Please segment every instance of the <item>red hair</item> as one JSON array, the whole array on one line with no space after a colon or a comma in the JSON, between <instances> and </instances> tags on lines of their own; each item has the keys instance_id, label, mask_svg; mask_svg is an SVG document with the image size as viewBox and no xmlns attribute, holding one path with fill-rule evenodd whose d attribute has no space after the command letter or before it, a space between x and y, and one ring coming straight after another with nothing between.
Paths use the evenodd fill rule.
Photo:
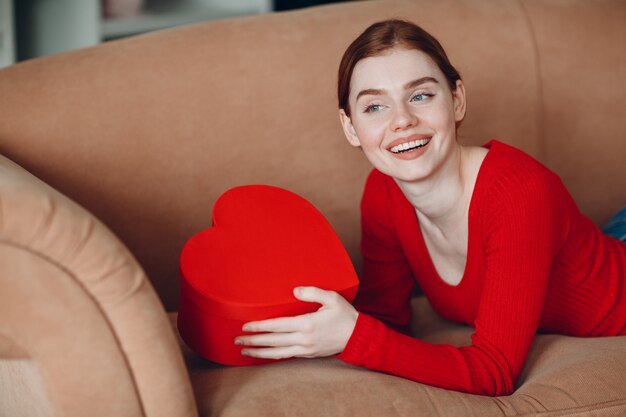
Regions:
<instances>
[{"instance_id":1,"label":"red hair","mask_svg":"<svg viewBox=\"0 0 626 417\"><path fill-rule=\"evenodd\" d=\"M456 82L461 79L459 73L451 64L443 48L438 40L420 27L408 21L395 19L377 22L371 25L348 46L341 60L338 73L338 98L339 108L344 110L350 117L349 97L352 73L357 63L362 59L380 55L397 46L419 50L427 54L436 64L444 75L452 91L456 90Z\"/></svg>"}]
</instances>

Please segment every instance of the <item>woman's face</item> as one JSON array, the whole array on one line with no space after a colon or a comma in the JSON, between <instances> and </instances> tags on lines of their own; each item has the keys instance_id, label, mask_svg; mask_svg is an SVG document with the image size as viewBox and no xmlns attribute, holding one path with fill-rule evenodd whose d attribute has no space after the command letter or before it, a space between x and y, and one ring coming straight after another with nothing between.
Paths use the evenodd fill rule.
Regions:
<instances>
[{"instance_id":1,"label":"woman's face","mask_svg":"<svg viewBox=\"0 0 626 417\"><path fill-rule=\"evenodd\" d=\"M428 55L418 50L395 47L383 55L363 59L357 63L352 74L349 101L351 116L340 110L340 119L348 141L354 146L360 146L375 168L401 181L411 182L426 178L435 173L452 153L456 144L456 124L463 119L465 112L465 93L462 81L457 81L457 89L452 92L442 72Z\"/></svg>"}]
</instances>

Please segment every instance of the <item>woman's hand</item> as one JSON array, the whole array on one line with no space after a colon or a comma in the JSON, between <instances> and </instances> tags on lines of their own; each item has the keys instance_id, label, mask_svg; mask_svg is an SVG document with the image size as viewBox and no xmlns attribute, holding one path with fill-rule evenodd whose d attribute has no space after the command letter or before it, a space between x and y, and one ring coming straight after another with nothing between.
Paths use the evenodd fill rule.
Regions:
<instances>
[{"instance_id":1,"label":"woman's hand","mask_svg":"<svg viewBox=\"0 0 626 417\"><path fill-rule=\"evenodd\" d=\"M322 305L316 312L293 317L286 317L246 323L243 327L243 331L250 332L266 332L262 334L242 336L235 338L235 344L250 346L263 346L263 348L247 348L242 350L243 355L260 358L277 359L293 357L304 357L309 358L330 356L343 351L351 335L356 323L358 313L355 308L336 292L323 290L316 287L298 287L294 289L294 296L301 301L318 303Z\"/></svg>"}]
</instances>

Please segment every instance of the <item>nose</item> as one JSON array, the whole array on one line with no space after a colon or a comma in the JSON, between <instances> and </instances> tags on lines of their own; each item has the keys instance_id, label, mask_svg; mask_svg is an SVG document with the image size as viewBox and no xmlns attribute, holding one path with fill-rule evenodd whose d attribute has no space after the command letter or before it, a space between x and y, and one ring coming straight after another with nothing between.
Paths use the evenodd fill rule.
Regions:
<instances>
[{"instance_id":1,"label":"nose","mask_svg":"<svg viewBox=\"0 0 626 417\"><path fill-rule=\"evenodd\" d=\"M417 124L418 120L415 114L414 115L405 103L401 105L396 107L391 122L390 127L392 131L401 131L413 127Z\"/></svg>"}]
</instances>

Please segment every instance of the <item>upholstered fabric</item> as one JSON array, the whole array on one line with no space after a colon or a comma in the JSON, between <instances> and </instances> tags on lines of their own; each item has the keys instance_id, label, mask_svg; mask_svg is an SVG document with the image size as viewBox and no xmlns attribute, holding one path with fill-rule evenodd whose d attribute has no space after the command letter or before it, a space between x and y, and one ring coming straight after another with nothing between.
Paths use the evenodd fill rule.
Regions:
<instances>
[{"instance_id":1,"label":"upholstered fabric","mask_svg":"<svg viewBox=\"0 0 626 417\"><path fill-rule=\"evenodd\" d=\"M338 121L335 86L339 60L344 49L366 26L380 19L396 17L415 21L440 39L464 79L468 96L468 114L459 131L462 143L480 144L493 137L526 151L559 174L583 212L600 225L626 203L624 166L626 119L620 114L626 106L626 2L619 0L380 0L357 2L186 26L21 63L0 71L0 247L0 415L179 416L270 416L291 415L454 416L462 415L625 416L626 339L576 339L550 335L538 335L516 391L511 397L485 398L446 391L342 364L334 359L290 361L265 367L237 368L214 367L186 350L186 366L164 310L177 311L179 253L189 236L210 226L212 204L227 188L260 182L289 189L310 200L329 220L359 268L359 201L370 166L360 151L347 145ZM416 336L440 343L465 343L472 330L428 319L419 312Z\"/></svg>"},{"instance_id":2,"label":"upholstered fabric","mask_svg":"<svg viewBox=\"0 0 626 417\"><path fill-rule=\"evenodd\" d=\"M142 271L130 253L101 223L79 206L4 157L0 156L0 336L0 393L0 415L47 415L134 416L138 415L185 416L194 415L194 406L190 386L176 341L160 302Z\"/></svg>"},{"instance_id":3,"label":"upholstered fabric","mask_svg":"<svg viewBox=\"0 0 626 417\"><path fill-rule=\"evenodd\" d=\"M465 81L468 97L468 114L459 131L461 142L480 144L493 137L527 151L561 175L582 210L601 224L624 203L622 190L626 188L620 156L626 154L626 141L619 139L626 126L614 110L626 107L623 83L626 61L624 52L626 8L620 0L585 1L531 0L400 0L351 3L195 25L103 44L97 47L27 62L5 69L0 77L0 151L89 209L121 238L145 269L169 311L176 310L178 297L177 264L179 251L191 234L210 226L210 210L217 196L234 185L265 183L290 189L310 200L326 215L358 265L359 229L358 204L369 165L359 150L347 146L338 121L336 97L336 72L343 49L368 25L379 19L399 17L418 22L440 39Z\"/></svg>"},{"instance_id":4,"label":"upholstered fabric","mask_svg":"<svg viewBox=\"0 0 626 417\"><path fill-rule=\"evenodd\" d=\"M536 338L515 393L506 397L485 397L438 389L397 377L350 366L334 358L308 360L302 359L249 367L225 367L205 360L182 345L201 416L217 415L226 417L249 416L373 416L399 417L464 416L470 417L531 416L579 416L614 417L626 415L626 337L585 339L548 335L541 335ZM472 329L447 322L437 317L423 297L414 299L414 335L430 342L458 345L468 344ZM175 315L171 314L171 322L175 324Z\"/></svg>"}]
</instances>

